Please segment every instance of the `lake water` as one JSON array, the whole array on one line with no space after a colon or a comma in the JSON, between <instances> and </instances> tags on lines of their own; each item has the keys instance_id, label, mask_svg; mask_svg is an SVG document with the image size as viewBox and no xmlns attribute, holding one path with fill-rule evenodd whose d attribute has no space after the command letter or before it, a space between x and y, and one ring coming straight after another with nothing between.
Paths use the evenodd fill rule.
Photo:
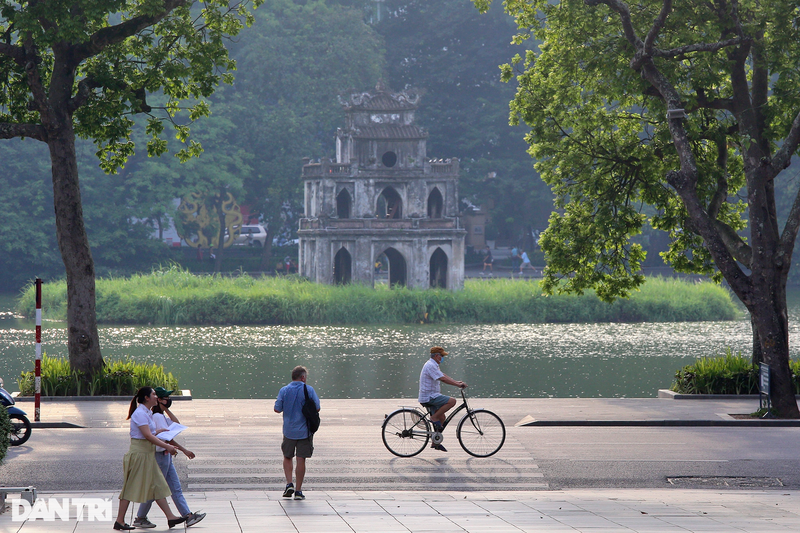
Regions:
<instances>
[{"instance_id":1,"label":"lake water","mask_svg":"<svg viewBox=\"0 0 800 533\"><path fill-rule=\"evenodd\" d=\"M271 398L288 382L291 369L300 363L309 369L309 381L324 398L371 398L416 397L419 372L431 345L442 345L450 354L441 365L444 373L469 383L472 396L486 397L654 397L658 388L668 388L676 370L700 357L722 354L727 346L749 355L751 343L750 319L725 322L623 324L560 324L373 326L122 327L102 326L100 332L103 357L117 360L129 356L139 361L160 363L179 378L181 386L199 398ZM34 322L13 317L11 296L0 297L0 374L9 390L17 390L16 379L21 371L34 369ZM65 322L43 323L43 348L49 355L66 356ZM790 289L790 341L793 359L800 353L800 288Z\"/></svg>"}]
</instances>

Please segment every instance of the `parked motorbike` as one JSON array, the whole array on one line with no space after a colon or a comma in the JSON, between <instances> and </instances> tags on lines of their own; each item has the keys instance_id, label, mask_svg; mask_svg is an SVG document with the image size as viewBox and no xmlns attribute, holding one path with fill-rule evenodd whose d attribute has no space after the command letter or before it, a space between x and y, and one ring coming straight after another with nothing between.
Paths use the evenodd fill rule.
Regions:
<instances>
[{"instance_id":1,"label":"parked motorbike","mask_svg":"<svg viewBox=\"0 0 800 533\"><path fill-rule=\"evenodd\" d=\"M21 445L29 439L31 434L31 424L24 411L14 406L15 402L14 398L3 387L3 381L0 377L0 404L7 409L12 428L10 434L10 445L15 446Z\"/></svg>"}]
</instances>

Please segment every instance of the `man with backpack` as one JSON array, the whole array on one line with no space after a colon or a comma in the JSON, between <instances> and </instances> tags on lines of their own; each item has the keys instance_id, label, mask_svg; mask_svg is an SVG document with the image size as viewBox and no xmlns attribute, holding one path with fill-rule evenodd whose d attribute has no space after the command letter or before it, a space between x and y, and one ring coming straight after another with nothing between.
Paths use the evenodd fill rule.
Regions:
<instances>
[{"instance_id":1,"label":"man with backpack","mask_svg":"<svg viewBox=\"0 0 800 533\"><path fill-rule=\"evenodd\" d=\"M291 371L292 382L280 389L274 408L275 413L283 413L283 441L281 447L283 454L283 467L286 480L286 486L282 497L298 500L306 499L301 489L305 473L305 460L313 455L313 435L319 424L318 414L315 420L309 420L304 412L303 405L307 402L312 402L316 412L320 411L320 400L313 388L306 383L308 373L306 367L298 366ZM292 482L293 458L297 456L295 475L296 487Z\"/></svg>"}]
</instances>

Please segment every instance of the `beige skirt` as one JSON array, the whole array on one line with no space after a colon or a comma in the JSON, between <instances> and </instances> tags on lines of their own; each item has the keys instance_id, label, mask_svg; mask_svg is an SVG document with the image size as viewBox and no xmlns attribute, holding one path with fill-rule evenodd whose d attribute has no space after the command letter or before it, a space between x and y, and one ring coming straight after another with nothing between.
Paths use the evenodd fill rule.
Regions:
<instances>
[{"instance_id":1,"label":"beige skirt","mask_svg":"<svg viewBox=\"0 0 800 533\"><path fill-rule=\"evenodd\" d=\"M152 500L156 500L170 496L171 491L155 459L155 445L144 439L131 439L130 450L123 458L124 483L118 498L134 502L146 502Z\"/></svg>"}]
</instances>

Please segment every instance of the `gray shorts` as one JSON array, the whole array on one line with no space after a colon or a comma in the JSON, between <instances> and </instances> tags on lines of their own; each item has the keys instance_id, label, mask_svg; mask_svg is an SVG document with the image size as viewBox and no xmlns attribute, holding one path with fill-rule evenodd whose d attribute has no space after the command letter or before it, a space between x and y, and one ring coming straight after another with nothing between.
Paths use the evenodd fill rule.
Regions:
<instances>
[{"instance_id":1,"label":"gray shorts","mask_svg":"<svg viewBox=\"0 0 800 533\"><path fill-rule=\"evenodd\" d=\"M308 458L312 457L313 451L313 434L307 438L299 440L284 438L281 447L284 457L289 458L293 458L296 452L298 457L304 458Z\"/></svg>"},{"instance_id":2,"label":"gray shorts","mask_svg":"<svg viewBox=\"0 0 800 533\"><path fill-rule=\"evenodd\" d=\"M429 399L424 405L435 412L440 408L445 405L450 401L450 397L445 395L440 394L436 396Z\"/></svg>"}]
</instances>

